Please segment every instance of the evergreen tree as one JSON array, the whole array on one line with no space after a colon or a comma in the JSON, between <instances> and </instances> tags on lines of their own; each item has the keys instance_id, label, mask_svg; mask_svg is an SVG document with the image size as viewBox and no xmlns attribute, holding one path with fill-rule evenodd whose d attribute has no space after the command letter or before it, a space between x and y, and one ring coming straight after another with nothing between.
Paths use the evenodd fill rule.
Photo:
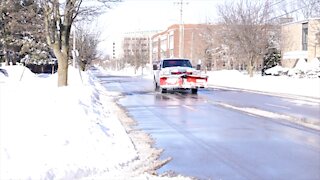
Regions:
<instances>
[{"instance_id":1,"label":"evergreen tree","mask_svg":"<svg viewBox=\"0 0 320 180\"><path fill-rule=\"evenodd\" d=\"M28 54L32 60L38 61L42 59L46 60L48 57L49 48L45 43L43 16L42 15L42 10L38 4L36 0L1 0L0 9L1 16L0 20L1 26L0 33L1 37L0 42L0 47L3 53L3 57L8 65L10 60L14 64L22 58Z\"/></svg>"},{"instance_id":2,"label":"evergreen tree","mask_svg":"<svg viewBox=\"0 0 320 180\"><path fill-rule=\"evenodd\" d=\"M263 62L262 75L265 75L265 70L266 70L275 66L280 65L281 65L281 55L279 51L275 48L271 48L267 50L269 51L264 55Z\"/></svg>"}]
</instances>

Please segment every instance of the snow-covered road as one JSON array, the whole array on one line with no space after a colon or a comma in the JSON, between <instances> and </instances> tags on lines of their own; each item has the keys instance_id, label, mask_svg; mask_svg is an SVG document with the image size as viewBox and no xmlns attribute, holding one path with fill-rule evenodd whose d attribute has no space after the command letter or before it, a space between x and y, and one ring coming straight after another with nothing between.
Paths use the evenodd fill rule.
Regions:
<instances>
[{"instance_id":1,"label":"snow-covered road","mask_svg":"<svg viewBox=\"0 0 320 180\"><path fill-rule=\"evenodd\" d=\"M136 120L138 125L135 129L141 129L151 134L156 141L157 146L165 149L162 158L173 157L172 161L159 170L159 172L173 171L186 175L200 178L237 179L276 179L280 177L290 179L294 178L305 179L320 177L318 155L320 151L319 140L320 117L319 103L311 101L299 100L244 91L217 89L199 90L198 96L185 92L171 92L164 94L154 91L152 80L147 80L140 77L118 76L106 76L100 75L99 79L105 87L111 91L120 93L124 95L118 102L127 109L129 114ZM316 127L306 121L310 119L316 119ZM303 169L307 165L308 169Z\"/></svg>"}]
</instances>

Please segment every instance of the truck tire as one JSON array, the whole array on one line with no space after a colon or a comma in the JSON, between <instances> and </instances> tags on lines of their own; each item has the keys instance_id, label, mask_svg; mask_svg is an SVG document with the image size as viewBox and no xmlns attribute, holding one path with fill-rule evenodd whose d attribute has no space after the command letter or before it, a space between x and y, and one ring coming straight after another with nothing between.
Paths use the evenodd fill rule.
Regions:
<instances>
[{"instance_id":1,"label":"truck tire","mask_svg":"<svg viewBox=\"0 0 320 180\"><path fill-rule=\"evenodd\" d=\"M165 88L160 88L161 93L167 93L167 89Z\"/></svg>"},{"instance_id":2,"label":"truck tire","mask_svg":"<svg viewBox=\"0 0 320 180\"><path fill-rule=\"evenodd\" d=\"M159 86L156 81L154 77L154 81L153 82L155 91L158 91L159 90Z\"/></svg>"},{"instance_id":3,"label":"truck tire","mask_svg":"<svg viewBox=\"0 0 320 180\"><path fill-rule=\"evenodd\" d=\"M197 94L198 88L192 88L191 91L192 94Z\"/></svg>"}]
</instances>

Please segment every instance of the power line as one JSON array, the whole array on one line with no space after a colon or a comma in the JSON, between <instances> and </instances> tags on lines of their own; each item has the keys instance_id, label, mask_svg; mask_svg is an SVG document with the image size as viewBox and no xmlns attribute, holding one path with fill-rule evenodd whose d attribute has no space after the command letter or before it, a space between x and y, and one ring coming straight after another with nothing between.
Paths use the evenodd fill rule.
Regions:
<instances>
[{"instance_id":1,"label":"power line","mask_svg":"<svg viewBox=\"0 0 320 180\"><path fill-rule=\"evenodd\" d=\"M279 18L292 13L296 12L305 8L309 6L312 6L316 4L316 3L320 3L320 0L316 1L315 1L309 4L306 4L306 5L299 8L295 9L291 11L275 17L268 20L268 21L272 21ZM295 1L291 1L291 3L293 2Z\"/></svg>"},{"instance_id":2,"label":"power line","mask_svg":"<svg viewBox=\"0 0 320 180\"><path fill-rule=\"evenodd\" d=\"M287 0L281 0L275 3L270 5L270 7L274 6L283 2Z\"/></svg>"}]
</instances>

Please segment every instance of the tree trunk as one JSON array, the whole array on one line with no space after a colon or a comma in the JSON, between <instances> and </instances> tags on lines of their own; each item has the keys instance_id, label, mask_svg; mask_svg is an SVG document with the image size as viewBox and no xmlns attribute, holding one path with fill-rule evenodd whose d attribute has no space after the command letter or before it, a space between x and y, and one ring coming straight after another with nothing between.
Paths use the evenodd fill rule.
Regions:
<instances>
[{"instance_id":1,"label":"tree trunk","mask_svg":"<svg viewBox=\"0 0 320 180\"><path fill-rule=\"evenodd\" d=\"M249 60L248 67L247 65L247 70L251 78L252 76L253 78L253 70L254 68L252 60Z\"/></svg>"},{"instance_id":2,"label":"tree trunk","mask_svg":"<svg viewBox=\"0 0 320 180\"><path fill-rule=\"evenodd\" d=\"M4 46L4 51L3 49L4 55L5 63L8 67L9 65L9 60L8 51L6 46L6 42L5 41L3 48Z\"/></svg>"},{"instance_id":3,"label":"tree trunk","mask_svg":"<svg viewBox=\"0 0 320 180\"><path fill-rule=\"evenodd\" d=\"M68 54L60 51L60 49L58 45L54 46L53 45L53 50L58 60L58 87L67 86L68 84Z\"/></svg>"},{"instance_id":4,"label":"tree trunk","mask_svg":"<svg viewBox=\"0 0 320 180\"><path fill-rule=\"evenodd\" d=\"M64 56L62 58L58 58L58 87L65 86L69 85L68 84L68 58Z\"/></svg>"},{"instance_id":5,"label":"tree trunk","mask_svg":"<svg viewBox=\"0 0 320 180\"><path fill-rule=\"evenodd\" d=\"M9 66L10 65L8 52L6 50L4 54L5 62L6 66Z\"/></svg>"}]
</instances>

